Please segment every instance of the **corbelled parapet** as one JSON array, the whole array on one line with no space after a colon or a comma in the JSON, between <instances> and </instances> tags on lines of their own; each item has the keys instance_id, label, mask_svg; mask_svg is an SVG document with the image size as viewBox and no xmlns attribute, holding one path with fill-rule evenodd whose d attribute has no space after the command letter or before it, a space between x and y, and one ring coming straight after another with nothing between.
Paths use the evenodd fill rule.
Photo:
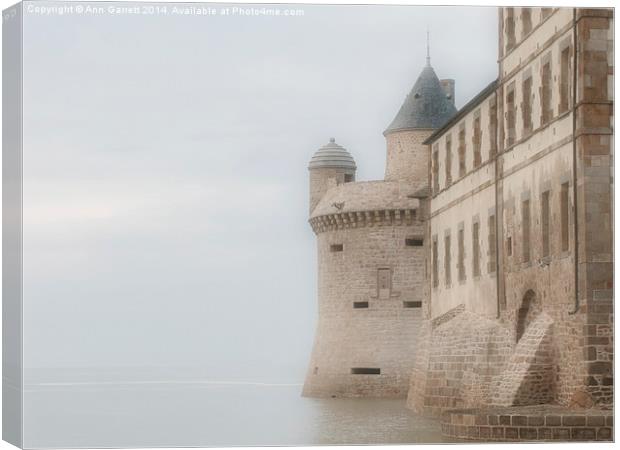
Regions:
<instances>
[{"instance_id":1,"label":"corbelled parapet","mask_svg":"<svg viewBox=\"0 0 620 450\"><path fill-rule=\"evenodd\" d=\"M412 225L416 218L416 209L408 209L404 210L386 210L364 211L337 213L310 218L309 222L315 234L328 231L340 230L350 228L396 225Z\"/></svg>"},{"instance_id":2,"label":"corbelled parapet","mask_svg":"<svg viewBox=\"0 0 620 450\"><path fill-rule=\"evenodd\" d=\"M420 205L420 201L415 187L405 182L366 181L354 183L348 183L335 186L328 190L312 212L310 219L310 224L330 224L344 227L356 225L369 226L376 224L398 224L404 221L408 223L415 218Z\"/></svg>"},{"instance_id":3,"label":"corbelled parapet","mask_svg":"<svg viewBox=\"0 0 620 450\"><path fill-rule=\"evenodd\" d=\"M396 182L370 181L345 184L334 187L327 192L319 203L314 209L309 221L315 233L334 230L369 226L398 225L412 225L417 218L420 201L416 196L415 188L408 183Z\"/></svg>"}]
</instances>

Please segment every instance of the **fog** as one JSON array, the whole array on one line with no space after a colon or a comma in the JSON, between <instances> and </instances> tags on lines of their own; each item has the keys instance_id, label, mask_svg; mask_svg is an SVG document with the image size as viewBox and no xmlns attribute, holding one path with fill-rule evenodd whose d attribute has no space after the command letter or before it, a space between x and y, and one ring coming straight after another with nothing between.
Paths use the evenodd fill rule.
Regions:
<instances>
[{"instance_id":1,"label":"fog","mask_svg":"<svg viewBox=\"0 0 620 450\"><path fill-rule=\"evenodd\" d=\"M205 377L302 381L310 353L317 313L314 235L307 222L308 162L315 150L333 137L350 151L358 164L358 180L383 178L385 160L384 130L393 118L425 63L427 28L430 32L432 65L440 78L455 78L457 106L461 106L497 76L497 9L469 7L278 5L280 9L304 10L301 16L204 15L108 13L24 13L24 363L26 370L55 368L74 378L82 370L102 368L135 373L195 373ZM213 4L217 10L231 5Z\"/></svg>"}]
</instances>

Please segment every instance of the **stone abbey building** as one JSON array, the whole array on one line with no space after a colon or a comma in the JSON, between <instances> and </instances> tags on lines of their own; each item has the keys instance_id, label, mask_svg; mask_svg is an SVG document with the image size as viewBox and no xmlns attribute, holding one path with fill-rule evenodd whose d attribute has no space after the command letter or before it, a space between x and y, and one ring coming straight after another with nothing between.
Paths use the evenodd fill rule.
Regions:
<instances>
[{"instance_id":1,"label":"stone abbey building","mask_svg":"<svg viewBox=\"0 0 620 450\"><path fill-rule=\"evenodd\" d=\"M444 432L460 437L507 439L610 439L613 394L613 10L572 8L499 8L498 77L457 112L454 103L454 80L439 80L429 60L390 126L385 131L387 154L385 180L356 183L354 158L332 139L310 161L310 223L318 241L319 322L303 395L335 397L350 396L406 397L410 408L428 415L444 415ZM599 416L572 416L574 424L552 429L540 413L536 423L504 424L477 424L479 416L489 421L496 408L535 407L531 405L600 412ZM459 423L468 412L473 414L469 426Z\"/></svg>"}]
</instances>

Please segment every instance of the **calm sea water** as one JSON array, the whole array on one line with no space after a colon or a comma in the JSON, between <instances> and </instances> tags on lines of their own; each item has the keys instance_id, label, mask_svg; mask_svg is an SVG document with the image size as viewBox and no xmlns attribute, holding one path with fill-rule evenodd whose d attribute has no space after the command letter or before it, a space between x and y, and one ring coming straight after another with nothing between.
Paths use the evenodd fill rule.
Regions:
<instances>
[{"instance_id":1,"label":"calm sea water","mask_svg":"<svg viewBox=\"0 0 620 450\"><path fill-rule=\"evenodd\" d=\"M256 446L285 445L430 443L442 442L439 424L433 420L421 417L406 409L404 400L336 399L309 399L300 396L301 385L240 382L137 382L88 383L43 383L27 385L25 395L25 446L30 448L111 447L232 446L249 445Z\"/></svg>"}]
</instances>

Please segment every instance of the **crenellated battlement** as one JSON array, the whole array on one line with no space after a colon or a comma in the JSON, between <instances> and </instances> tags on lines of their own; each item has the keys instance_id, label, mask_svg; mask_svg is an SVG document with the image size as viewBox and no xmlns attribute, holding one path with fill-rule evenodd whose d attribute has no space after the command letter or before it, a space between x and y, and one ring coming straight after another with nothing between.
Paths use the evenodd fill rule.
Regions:
<instances>
[{"instance_id":1,"label":"crenellated battlement","mask_svg":"<svg viewBox=\"0 0 620 450\"><path fill-rule=\"evenodd\" d=\"M353 228L380 226L401 226L399 225L410 226L416 223L417 217L417 213L416 209L386 209L382 210L349 212L338 213L319 216L311 218L309 222L315 234L318 234L323 232Z\"/></svg>"}]
</instances>

